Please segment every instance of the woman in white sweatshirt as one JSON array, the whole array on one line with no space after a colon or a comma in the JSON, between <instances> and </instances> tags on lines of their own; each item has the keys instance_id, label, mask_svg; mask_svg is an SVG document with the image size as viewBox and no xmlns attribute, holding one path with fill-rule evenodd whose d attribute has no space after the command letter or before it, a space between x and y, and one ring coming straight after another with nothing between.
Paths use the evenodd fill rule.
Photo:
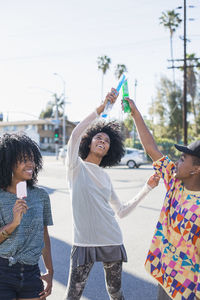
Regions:
<instances>
[{"instance_id":1,"label":"woman in white sweatshirt","mask_svg":"<svg viewBox=\"0 0 200 300\"><path fill-rule=\"evenodd\" d=\"M118 164L124 154L123 140L121 134L119 124L115 122L98 122L88 129L89 125L94 122L103 111L107 102L114 103L118 97L116 90L112 89L107 95L103 104L99 106L96 110L75 127L72 133L68 144L67 159L67 174L72 204L74 234L74 238L71 256L71 263L69 279L65 299L72 300L80 299L82 294L90 271L95 261L102 261L105 273L106 285L110 299L124 299L121 287L122 262L127 262L127 257L123 242L122 234L115 217L115 211L119 217L123 217L130 213L151 189L157 185L159 181L158 176L152 175L139 194L126 204L121 203L113 188L110 178L103 168L108 166L110 167Z\"/></svg>"}]
</instances>

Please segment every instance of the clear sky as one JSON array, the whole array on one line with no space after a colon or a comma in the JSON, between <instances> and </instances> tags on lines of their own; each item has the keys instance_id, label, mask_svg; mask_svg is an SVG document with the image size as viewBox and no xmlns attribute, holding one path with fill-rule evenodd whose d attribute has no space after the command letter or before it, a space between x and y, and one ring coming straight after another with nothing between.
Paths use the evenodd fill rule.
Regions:
<instances>
[{"instance_id":1,"label":"clear sky","mask_svg":"<svg viewBox=\"0 0 200 300\"><path fill-rule=\"evenodd\" d=\"M66 102L66 113L70 121L79 121L96 107L101 102L101 72L97 67L97 56L108 55L113 62L104 79L104 95L113 86L117 86L117 81L114 75L115 65L124 63L128 69L130 98L136 96L136 103L143 114L147 114L149 105L155 95L156 89L160 76L164 74L172 79L172 70L168 69L170 56L169 32L158 22L162 11L171 10L183 4L183 0L120 0L38 0L0 0L0 34L1 38L0 57L0 109L9 120L16 120L35 119L46 106L47 102L52 99L52 93L61 94L63 89L63 81L53 73L59 73L66 83ZM187 16L196 20L187 22L187 33L190 40L188 44L188 54L193 52L200 58L200 0L188 0L187 3L196 7L187 9ZM183 58L183 42L179 37L184 35L182 24L174 36L174 58ZM119 100L115 105L113 112L116 118L120 116ZM182 73L176 69L176 78L182 80ZM136 90L134 86L136 78L138 83ZM178 10L182 16L184 10Z\"/></svg>"}]
</instances>

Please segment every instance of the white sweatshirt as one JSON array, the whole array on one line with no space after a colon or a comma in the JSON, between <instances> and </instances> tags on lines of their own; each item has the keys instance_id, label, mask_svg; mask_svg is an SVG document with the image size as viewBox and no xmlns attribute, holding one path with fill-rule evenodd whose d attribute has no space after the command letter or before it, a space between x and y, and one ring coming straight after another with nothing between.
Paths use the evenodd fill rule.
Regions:
<instances>
[{"instance_id":1,"label":"white sweatshirt","mask_svg":"<svg viewBox=\"0 0 200 300\"><path fill-rule=\"evenodd\" d=\"M72 244L83 247L119 245L123 244L122 234L119 226L116 220L114 210L120 218L125 216L130 213L152 188L146 184L143 188L132 200L125 204L121 203L113 188L110 178L103 168L93 163L83 161L78 155L80 142L83 135L88 127L98 116L97 112L94 112L76 126L72 133L68 144L66 166L67 164L67 175L70 191L70 196L72 201L73 223L73 230L74 240Z\"/></svg>"}]
</instances>

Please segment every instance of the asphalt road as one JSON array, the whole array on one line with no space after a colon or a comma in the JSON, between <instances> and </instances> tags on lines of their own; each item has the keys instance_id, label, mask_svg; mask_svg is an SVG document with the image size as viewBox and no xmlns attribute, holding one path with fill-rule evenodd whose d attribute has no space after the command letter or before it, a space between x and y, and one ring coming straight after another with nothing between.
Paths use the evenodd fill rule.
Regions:
<instances>
[{"instance_id":1,"label":"asphalt road","mask_svg":"<svg viewBox=\"0 0 200 300\"><path fill-rule=\"evenodd\" d=\"M126 300L156 300L157 288L156 283L144 269L144 264L148 249L160 211L164 197L164 186L162 181L159 186L152 191L150 193L131 214L123 219L118 220L122 230L124 238L124 242L128 256L128 263L124 263L123 268L123 279L122 283L124 294ZM48 300L62 300L67 282L69 267L72 231L71 212L71 204L69 198L69 191L67 187L65 175L65 168L63 162L58 160L52 156L44 156L44 169L40 174L38 184L44 187L48 192L50 196L54 222L54 226L50 227L49 231L51 238L53 260L55 273L54 278L54 282L52 295L48 297ZM133 197L140 189L148 178L153 172L151 165L146 165L136 169L129 169L123 166L111 168L106 170L110 176L116 191L122 201L127 201ZM105 287L103 269L101 263L96 263L90 274L88 282L83 295L81 299L96 300L109 300ZM43 271L42 262L41 267Z\"/></svg>"}]
</instances>

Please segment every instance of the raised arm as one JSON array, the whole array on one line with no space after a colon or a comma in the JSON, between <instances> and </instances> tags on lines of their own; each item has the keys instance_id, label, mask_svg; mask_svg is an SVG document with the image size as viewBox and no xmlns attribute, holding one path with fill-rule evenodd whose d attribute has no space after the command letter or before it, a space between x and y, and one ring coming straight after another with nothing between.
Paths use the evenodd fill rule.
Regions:
<instances>
[{"instance_id":1,"label":"raised arm","mask_svg":"<svg viewBox=\"0 0 200 300\"><path fill-rule=\"evenodd\" d=\"M78 157L79 149L80 142L83 135L88 126L96 119L98 115L96 111L94 111L75 127L75 129L73 130L68 143L67 152L67 158L66 163L68 168L73 168L77 165L78 161Z\"/></svg>"},{"instance_id":2,"label":"raised arm","mask_svg":"<svg viewBox=\"0 0 200 300\"><path fill-rule=\"evenodd\" d=\"M79 146L83 135L88 127L104 110L107 102L109 101L113 104L115 102L118 96L117 91L113 88L107 95L103 103L92 113L76 126L74 130L73 130L68 143L67 154L67 165L69 168L73 168L77 165L78 161Z\"/></svg>"},{"instance_id":3,"label":"raised arm","mask_svg":"<svg viewBox=\"0 0 200 300\"><path fill-rule=\"evenodd\" d=\"M134 120L140 139L141 143L142 143L143 147L147 154L151 157L153 161L156 161L162 157L163 155L159 150L155 141L152 135L146 125L142 117L133 100L126 98L126 100L128 100L131 110L131 114Z\"/></svg>"}]
</instances>

